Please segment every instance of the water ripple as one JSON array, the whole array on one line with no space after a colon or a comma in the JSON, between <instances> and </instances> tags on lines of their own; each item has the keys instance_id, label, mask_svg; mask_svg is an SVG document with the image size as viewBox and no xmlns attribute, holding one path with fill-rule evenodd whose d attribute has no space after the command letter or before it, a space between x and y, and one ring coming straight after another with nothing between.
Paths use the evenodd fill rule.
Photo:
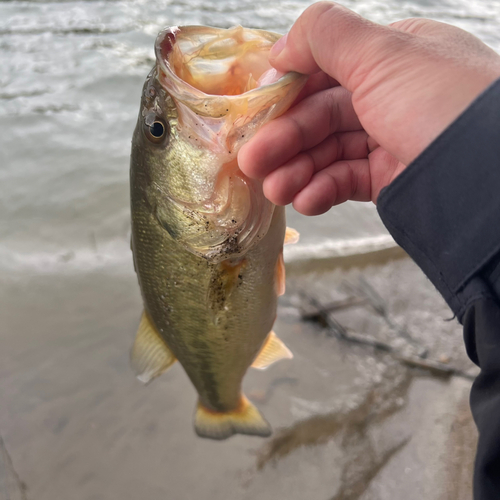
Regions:
<instances>
[{"instance_id":1,"label":"water ripple","mask_svg":"<svg viewBox=\"0 0 500 500\"><path fill-rule=\"evenodd\" d=\"M157 32L167 25L200 24L227 27L237 24L285 33L311 0L211 0L117 0L113 1L95 0L0 0L0 178L0 227L9 228L9 249L25 254L29 245L25 240L30 239L34 252L32 261L27 251L26 261L34 265L52 252L58 255L54 240L63 249L72 248L79 263L81 242L78 235L97 230L102 241L111 240L126 231L128 216L127 186L130 139L136 120L142 83L154 61L153 45ZM343 4L374 21L385 24L408 17L426 17L454 24L473 33L495 49L500 50L500 0L483 0L477 3L466 0L343 0ZM287 258L300 260L312 254L320 256L348 250L367 238L387 244L385 231L373 207L365 204L345 204L323 216L307 220L290 211L290 224L302 232L302 243L287 251ZM1 231L0 245L6 242L6 231ZM90 258L85 255L80 258L87 264Z\"/></svg>"}]
</instances>

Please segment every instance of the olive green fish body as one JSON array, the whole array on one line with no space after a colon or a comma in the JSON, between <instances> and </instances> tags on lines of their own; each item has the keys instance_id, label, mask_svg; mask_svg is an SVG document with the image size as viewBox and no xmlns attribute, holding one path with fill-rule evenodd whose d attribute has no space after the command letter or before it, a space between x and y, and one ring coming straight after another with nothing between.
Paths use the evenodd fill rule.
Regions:
<instances>
[{"instance_id":1,"label":"olive green fish body","mask_svg":"<svg viewBox=\"0 0 500 500\"><path fill-rule=\"evenodd\" d=\"M282 248L285 231L284 211L281 207L276 209L267 235L241 259L240 266L234 265L236 272L234 276L226 270L234 266L228 260L215 265L189 252L176 243L151 211L147 198L148 191L154 191L153 187L134 182L136 166L132 158L132 199L133 228L132 237L135 264L145 306L159 333L185 369L203 402L208 408L219 411L233 410L239 405L241 380L262 346L275 320L277 297L275 283L275 268Z\"/></svg>"},{"instance_id":2,"label":"olive green fish body","mask_svg":"<svg viewBox=\"0 0 500 500\"><path fill-rule=\"evenodd\" d=\"M290 106L305 82L301 75L289 74L270 84L259 86L258 77L271 70L266 56L279 35L238 27L227 30L201 27L170 28L160 34L156 43L157 63L144 84L138 121L132 141L131 179L132 251L144 304L144 312L132 351L132 364L140 380L147 382L162 373L178 359L200 395L194 428L200 436L222 439L236 433L269 435L270 427L258 411L241 393L242 378L249 367L264 368L276 360L291 357L291 353L271 330L276 314L278 295L284 292L283 246L286 232L284 208L274 206L263 196L262 182L246 178L237 164L237 151L265 122L282 113ZM218 90L232 95L218 95Z\"/></svg>"}]
</instances>

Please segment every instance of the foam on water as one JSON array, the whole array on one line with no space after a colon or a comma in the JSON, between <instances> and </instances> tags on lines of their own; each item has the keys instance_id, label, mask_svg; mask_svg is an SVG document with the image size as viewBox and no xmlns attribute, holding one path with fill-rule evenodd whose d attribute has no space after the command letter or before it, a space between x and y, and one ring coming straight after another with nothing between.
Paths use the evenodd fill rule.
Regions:
<instances>
[{"instance_id":1,"label":"foam on water","mask_svg":"<svg viewBox=\"0 0 500 500\"><path fill-rule=\"evenodd\" d=\"M49 251L14 252L7 248L0 246L0 272L7 273L50 274L67 273L73 274L105 270L109 272L129 273L133 272L132 256L129 245L123 240L116 240L107 242L99 248L82 248L65 251L61 250ZM323 242L289 246L284 249L285 263L295 263L309 261L313 259L324 259L356 255L393 248L396 244L390 235L383 234L378 236L347 239L330 239Z\"/></svg>"}]
</instances>

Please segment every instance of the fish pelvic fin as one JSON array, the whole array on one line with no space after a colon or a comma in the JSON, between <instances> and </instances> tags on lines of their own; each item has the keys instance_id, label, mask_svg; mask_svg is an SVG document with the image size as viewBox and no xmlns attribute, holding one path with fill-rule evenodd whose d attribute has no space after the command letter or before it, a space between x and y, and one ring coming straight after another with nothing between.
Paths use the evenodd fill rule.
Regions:
<instances>
[{"instance_id":1,"label":"fish pelvic fin","mask_svg":"<svg viewBox=\"0 0 500 500\"><path fill-rule=\"evenodd\" d=\"M286 346L276 335L272 330L268 336L261 350L251 366L254 368L263 370L275 362L284 359L293 359L293 354Z\"/></svg>"},{"instance_id":2,"label":"fish pelvic fin","mask_svg":"<svg viewBox=\"0 0 500 500\"><path fill-rule=\"evenodd\" d=\"M299 241L300 235L298 231L292 228L288 227L287 226L284 241L285 245L298 243L297 242Z\"/></svg>"},{"instance_id":3,"label":"fish pelvic fin","mask_svg":"<svg viewBox=\"0 0 500 500\"><path fill-rule=\"evenodd\" d=\"M131 352L131 365L138 379L145 384L149 383L152 379L164 373L176 360L175 356L165 342L161 337L146 311L144 311L141 320L136 337Z\"/></svg>"},{"instance_id":4,"label":"fish pelvic fin","mask_svg":"<svg viewBox=\"0 0 500 500\"><path fill-rule=\"evenodd\" d=\"M234 434L239 434L254 435L264 437L271 435L272 430L269 424L255 406L242 394L238 407L234 410L226 412L219 412L208 409L199 401L197 406L194 424L197 436L218 440L226 439Z\"/></svg>"}]
</instances>

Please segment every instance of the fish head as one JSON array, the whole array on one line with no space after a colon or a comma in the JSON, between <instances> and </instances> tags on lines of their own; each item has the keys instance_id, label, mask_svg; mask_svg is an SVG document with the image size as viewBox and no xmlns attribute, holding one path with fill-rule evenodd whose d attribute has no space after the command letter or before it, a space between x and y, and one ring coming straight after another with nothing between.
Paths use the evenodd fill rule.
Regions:
<instances>
[{"instance_id":1,"label":"fish head","mask_svg":"<svg viewBox=\"0 0 500 500\"><path fill-rule=\"evenodd\" d=\"M224 29L196 26L167 28L160 33L155 44L156 64L144 85L141 110L134 137L132 158L137 169L145 172L145 188L149 203L159 222L178 243L191 252L215 263L231 258L240 258L267 233L275 206L263 196L262 181L248 179L238 168L237 153L259 128L288 109L305 83L306 77L297 73L279 74L268 63L269 51L281 35L260 30L245 29L240 26Z\"/></svg>"}]
</instances>

